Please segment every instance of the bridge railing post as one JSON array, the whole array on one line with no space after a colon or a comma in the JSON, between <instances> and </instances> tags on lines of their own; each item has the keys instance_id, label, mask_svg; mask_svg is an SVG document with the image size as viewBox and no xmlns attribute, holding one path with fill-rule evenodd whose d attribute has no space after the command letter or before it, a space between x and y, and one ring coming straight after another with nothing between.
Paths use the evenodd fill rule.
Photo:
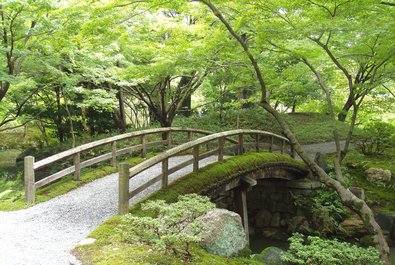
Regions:
<instances>
[{"instance_id":1,"label":"bridge railing post","mask_svg":"<svg viewBox=\"0 0 395 265\"><path fill-rule=\"evenodd\" d=\"M273 152L274 138L273 136L270 136L270 141L269 152Z\"/></svg>"},{"instance_id":2,"label":"bridge railing post","mask_svg":"<svg viewBox=\"0 0 395 265\"><path fill-rule=\"evenodd\" d=\"M111 164L112 167L116 167L116 158L117 146L117 142L115 141L114 140L111 144L112 151Z\"/></svg>"},{"instance_id":3,"label":"bridge railing post","mask_svg":"<svg viewBox=\"0 0 395 265\"><path fill-rule=\"evenodd\" d=\"M194 147L193 148L193 159L194 157L193 166L193 172L194 172L198 171L199 167L199 145L198 145Z\"/></svg>"},{"instance_id":4,"label":"bridge railing post","mask_svg":"<svg viewBox=\"0 0 395 265\"><path fill-rule=\"evenodd\" d=\"M292 144L290 144L291 148L291 157L294 158L296 157L296 152Z\"/></svg>"},{"instance_id":5,"label":"bridge railing post","mask_svg":"<svg viewBox=\"0 0 395 265\"><path fill-rule=\"evenodd\" d=\"M260 151L260 135L258 134L256 134L255 138L256 136L256 148L255 146L256 152L258 152Z\"/></svg>"},{"instance_id":6,"label":"bridge railing post","mask_svg":"<svg viewBox=\"0 0 395 265\"><path fill-rule=\"evenodd\" d=\"M171 131L168 131L165 133L166 137L166 145L167 149L170 149L172 144L172 140Z\"/></svg>"},{"instance_id":7,"label":"bridge railing post","mask_svg":"<svg viewBox=\"0 0 395 265\"><path fill-rule=\"evenodd\" d=\"M224 137L220 137L219 139L218 146L218 161L223 161L224 153L224 147L225 139Z\"/></svg>"},{"instance_id":8,"label":"bridge railing post","mask_svg":"<svg viewBox=\"0 0 395 265\"><path fill-rule=\"evenodd\" d=\"M24 159L24 178L25 196L25 200L26 204L33 204L35 201L35 175L34 166L35 158L32 156L26 156Z\"/></svg>"},{"instance_id":9,"label":"bridge railing post","mask_svg":"<svg viewBox=\"0 0 395 265\"><path fill-rule=\"evenodd\" d=\"M169 166L169 160L170 159L166 158L162 160L162 188L166 188L168 185Z\"/></svg>"},{"instance_id":10,"label":"bridge railing post","mask_svg":"<svg viewBox=\"0 0 395 265\"><path fill-rule=\"evenodd\" d=\"M80 154L79 152L75 154L74 153L73 160L73 161L75 169L74 173L74 177L73 179L78 181L79 179L80 181L80 174L81 170L80 161Z\"/></svg>"},{"instance_id":11,"label":"bridge railing post","mask_svg":"<svg viewBox=\"0 0 395 265\"><path fill-rule=\"evenodd\" d=\"M244 134L242 133L240 134L239 135L239 141L238 150L238 154L240 155L244 153Z\"/></svg>"},{"instance_id":12,"label":"bridge railing post","mask_svg":"<svg viewBox=\"0 0 395 265\"><path fill-rule=\"evenodd\" d=\"M120 163L119 166L119 187L118 208L118 214L121 215L125 215L128 213L129 209L129 171L130 167L128 163Z\"/></svg>"},{"instance_id":13,"label":"bridge railing post","mask_svg":"<svg viewBox=\"0 0 395 265\"><path fill-rule=\"evenodd\" d=\"M192 141L193 133L192 131L188 131L188 137L187 141L189 142Z\"/></svg>"},{"instance_id":14,"label":"bridge railing post","mask_svg":"<svg viewBox=\"0 0 395 265\"><path fill-rule=\"evenodd\" d=\"M140 156L143 158L145 158L146 154L146 135L142 134L144 135L141 135L141 152Z\"/></svg>"}]
</instances>

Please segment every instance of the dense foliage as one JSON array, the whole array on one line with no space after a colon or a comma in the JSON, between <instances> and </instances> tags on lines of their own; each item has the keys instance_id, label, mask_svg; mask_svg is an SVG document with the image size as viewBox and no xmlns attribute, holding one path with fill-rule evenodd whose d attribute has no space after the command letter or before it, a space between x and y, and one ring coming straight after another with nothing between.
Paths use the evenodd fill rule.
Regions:
<instances>
[{"instance_id":1,"label":"dense foliage","mask_svg":"<svg viewBox=\"0 0 395 265\"><path fill-rule=\"evenodd\" d=\"M290 243L290 248L281 258L282 260L290 263L291 264L305 264L328 265L353 265L382 264L379 258L378 251L370 247L366 249L344 242L340 242L336 240L325 240L314 236L310 236L306 239L303 235L296 233L289 239Z\"/></svg>"},{"instance_id":2,"label":"dense foliage","mask_svg":"<svg viewBox=\"0 0 395 265\"><path fill-rule=\"evenodd\" d=\"M142 243L153 247L157 250L168 252L181 256L186 259L193 258L190 250L191 244L201 242L202 223L197 218L205 214L209 210L214 208L214 204L210 202L209 198L193 194L179 196L177 202L169 204L162 200L152 201L145 202L142 206L142 211L149 211L153 216L139 216L128 215L124 217L126 222L122 230L122 234L126 241L136 244Z\"/></svg>"}]
</instances>

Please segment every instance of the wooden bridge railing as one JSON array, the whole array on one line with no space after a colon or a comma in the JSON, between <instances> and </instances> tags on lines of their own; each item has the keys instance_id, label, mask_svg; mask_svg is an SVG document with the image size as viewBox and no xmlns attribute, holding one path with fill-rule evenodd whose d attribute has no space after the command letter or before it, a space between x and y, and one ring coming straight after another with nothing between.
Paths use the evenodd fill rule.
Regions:
<instances>
[{"instance_id":1,"label":"wooden bridge railing","mask_svg":"<svg viewBox=\"0 0 395 265\"><path fill-rule=\"evenodd\" d=\"M184 142L192 141L194 133L206 135L212 134L212 132L195 129L170 127L168 128L159 128L133 132L128 133L100 140L85 144L65 151L36 162L34 156L28 156L24 158L24 178L26 198L26 203L30 204L35 202L35 192L38 188L51 183L63 177L74 173L74 180L80 180L80 173L82 168L88 167L107 160L111 160L111 165L115 167L118 156L129 153L140 151L140 155L144 158L147 148L157 146L164 146L170 149L173 142L171 132L176 132L187 133L187 137ZM48 176L36 182L35 172L39 169L50 165L61 160L64 160L73 156L73 165ZM96 148L108 145L111 145L111 152L106 153L81 162L81 154ZM134 138L140 138L139 144L117 149L117 143ZM152 142L147 142L147 135L165 135L164 140Z\"/></svg>"},{"instance_id":2,"label":"wooden bridge railing","mask_svg":"<svg viewBox=\"0 0 395 265\"><path fill-rule=\"evenodd\" d=\"M248 146L259 152L264 148L271 152L277 151L283 153L287 153L293 157L295 156L294 151L287 138L269 132L256 130L244 130L240 129L208 135L190 142L185 143L168 150L137 165L131 168L126 162L119 165L119 196L118 213L122 215L128 213L129 209L129 200L141 192L160 181L161 181L161 187L167 187L169 182L169 175L189 165L193 164L193 172L199 170L199 161L210 156L217 155L219 161L223 161L225 151L231 149L236 149L236 153L240 154L244 153ZM162 163L161 173L131 191L129 189L129 180L138 174L159 163ZM176 156L191 150L194 157L169 169L169 158ZM232 144L226 147L225 141L230 139L230 137L236 137L237 141L226 141ZM202 153L202 145L206 145L206 151ZM246 142L248 134L253 141Z\"/></svg>"}]
</instances>

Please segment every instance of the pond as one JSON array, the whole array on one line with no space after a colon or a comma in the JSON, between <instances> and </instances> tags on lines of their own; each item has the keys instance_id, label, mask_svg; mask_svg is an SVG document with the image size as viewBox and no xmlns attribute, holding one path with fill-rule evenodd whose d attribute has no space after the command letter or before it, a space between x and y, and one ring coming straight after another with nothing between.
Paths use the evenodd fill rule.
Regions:
<instances>
[{"instance_id":1,"label":"pond","mask_svg":"<svg viewBox=\"0 0 395 265\"><path fill-rule=\"evenodd\" d=\"M289 248L289 243L285 241L280 240L276 240L259 237L251 237L250 240L250 249L251 249L253 253L260 253L261 251L267 247L272 246L280 248L285 250ZM391 256L392 264L395 265L395 247L391 247L390 249L391 253Z\"/></svg>"}]
</instances>

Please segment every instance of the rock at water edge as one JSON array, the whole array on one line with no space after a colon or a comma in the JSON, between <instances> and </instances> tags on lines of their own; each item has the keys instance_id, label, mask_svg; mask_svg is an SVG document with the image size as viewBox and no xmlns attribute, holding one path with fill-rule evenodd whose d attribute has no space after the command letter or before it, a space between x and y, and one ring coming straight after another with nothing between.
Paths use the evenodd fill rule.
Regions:
<instances>
[{"instance_id":1,"label":"rock at water edge","mask_svg":"<svg viewBox=\"0 0 395 265\"><path fill-rule=\"evenodd\" d=\"M203 229L201 245L210 253L226 257L233 256L246 247L247 241L245 231L242 225L241 217L236 213L223 209L212 209L205 215L199 218L203 225Z\"/></svg>"},{"instance_id":2,"label":"rock at water edge","mask_svg":"<svg viewBox=\"0 0 395 265\"><path fill-rule=\"evenodd\" d=\"M267 247L269 248L265 248L261 253L254 256L254 259L256 259L263 263L263 264L270 265L278 265L285 264L285 263L281 261L281 254L282 256L285 252L285 251L279 248L275 247Z\"/></svg>"}]
</instances>

